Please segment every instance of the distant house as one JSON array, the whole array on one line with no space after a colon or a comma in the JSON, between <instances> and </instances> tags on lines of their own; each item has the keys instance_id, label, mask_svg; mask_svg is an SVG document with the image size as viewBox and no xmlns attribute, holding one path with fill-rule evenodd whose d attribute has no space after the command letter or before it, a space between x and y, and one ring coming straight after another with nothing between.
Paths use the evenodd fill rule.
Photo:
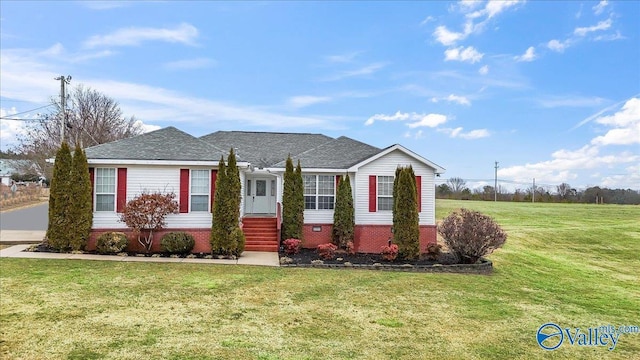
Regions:
<instances>
[{"instance_id":1,"label":"distant house","mask_svg":"<svg viewBox=\"0 0 640 360\"><path fill-rule=\"evenodd\" d=\"M321 134L221 131L197 138L171 126L135 137L86 148L93 188L94 209L91 248L99 234L108 231L126 231L124 224L119 221L118 213L122 212L127 201L144 191L174 192L179 202L180 213L167 216L167 231L188 231L196 237L194 252L210 252L209 235L212 222L211 212L219 159L233 148L237 155L242 187L242 201L240 211L247 241L245 250L266 251L277 251L285 162L287 155L301 162L303 171L305 203L304 222L304 247L313 247L331 240L337 178L348 173L351 179L355 209L355 246L358 252L377 252L392 236L392 186L397 166L412 165L416 174L419 197L421 249L424 251L428 243L436 241L434 176L444 172L443 168L398 144L382 149L345 137L333 138Z\"/></svg>"},{"instance_id":2,"label":"distant house","mask_svg":"<svg viewBox=\"0 0 640 360\"><path fill-rule=\"evenodd\" d=\"M24 169L28 169L30 173L37 173L34 164L27 160L3 159L0 159L0 183L9 186L13 183L11 177L15 174L20 175L24 175Z\"/></svg>"}]
</instances>

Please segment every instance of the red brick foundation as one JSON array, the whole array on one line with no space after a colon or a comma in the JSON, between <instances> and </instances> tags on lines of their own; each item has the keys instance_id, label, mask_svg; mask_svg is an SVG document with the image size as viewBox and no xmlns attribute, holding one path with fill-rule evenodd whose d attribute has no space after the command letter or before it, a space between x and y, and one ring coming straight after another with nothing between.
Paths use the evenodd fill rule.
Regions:
<instances>
[{"instance_id":1,"label":"red brick foundation","mask_svg":"<svg viewBox=\"0 0 640 360\"><path fill-rule=\"evenodd\" d=\"M387 246L389 239L393 238L391 231L392 225L355 225L355 239L354 243L356 251L364 253L379 253L382 246ZM428 244L437 242L436 225L420 225L420 252L425 254Z\"/></svg>"},{"instance_id":2,"label":"red brick foundation","mask_svg":"<svg viewBox=\"0 0 640 360\"><path fill-rule=\"evenodd\" d=\"M200 229L193 229L181 228L179 229L163 229L153 233L153 244L151 252L161 252L160 240L164 234L171 232L186 232L194 236L195 240L195 246L191 253L211 253L210 238L210 228ZM140 244L130 230L125 228L126 229L92 229L91 235L87 245L86 250L91 251L95 250L97 239L102 233L111 232L123 232L129 237L129 244L125 251L145 253L144 247Z\"/></svg>"},{"instance_id":3,"label":"red brick foundation","mask_svg":"<svg viewBox=\"0 0 640 360\"><path fill-rule=\"evenodd\" d=\"M379 253L382 246L387 245L389 239L393 237L391 230L392 225L355 225L355 234L354 245L357 252L366 253ZM304 248L315 248L320 244L331 242L333 224L305 224L303 227L304 240L302 244ZM428 244L437 242L437 233L435 225L420 225L420 252L425 254ZM320 231L313 231L313 227L320 227Z\"/></svg>"},{"instance_id":4,"label":"red brick foundation","mask_svg":"<svg viewBox=\"0 0 640 360\"><path fill-rule=\"evenodd\" d=\"M302 247L307 248L316 248L318 245L331 242L332 238L332 234L333 224L303 224L303 235L304 239L302 243ZM316 228L320 228L320 231L313 231L314 227Z\"/></svg>"}]
</instances>

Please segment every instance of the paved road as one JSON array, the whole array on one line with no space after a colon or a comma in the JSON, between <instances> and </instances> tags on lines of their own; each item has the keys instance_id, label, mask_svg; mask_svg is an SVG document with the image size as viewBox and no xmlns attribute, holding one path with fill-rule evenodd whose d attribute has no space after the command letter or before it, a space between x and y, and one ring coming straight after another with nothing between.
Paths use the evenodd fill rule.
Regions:
<instances>
[{"instance_id":1,"label":"paved road","mask_svg":"<svg viewBox=\"0 0 640 360\"><path fill-rule=\"evenodd\" d=\"M48 223L48 203L44 203L44 204L26 208L4 212L0 213L0 229L5 230L21 230L42 231L46 231Z\"/></svg>"}]
</instances>

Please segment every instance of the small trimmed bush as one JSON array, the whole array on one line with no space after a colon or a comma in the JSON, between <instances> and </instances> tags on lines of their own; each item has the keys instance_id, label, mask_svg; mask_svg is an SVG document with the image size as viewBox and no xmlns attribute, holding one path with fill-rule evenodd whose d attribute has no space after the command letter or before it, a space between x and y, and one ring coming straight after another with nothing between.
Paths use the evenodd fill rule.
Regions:
<instances>
[{"instance_id":1,"label":"small trimmed bush","mask_svg":"<svg viewBox=\"0 0 640 360\"><path fill-rule=\"evenodd\" d=\"M489 254L496 249L501 247L506 241L507 235L495 221L491 217L482 214L478 212L465 209L461 209L448 215L438 227L438 231L442 236L445 243L452 253L457 256L461 263L473 264L477 262L480 258Z\"/></svg>"},{"instance_id":2,"label":"small trimmed bush","mask_svg":"<svg viewBox=\"0 0 640 360\"><path fill-rule=\"evenodd\" d=\"M162 251L173 254L186 254L190 252L194 248L195 244L195 240L193 236L185 232L171 232L164 235L161 239L160 243Z\"/></svg>"},{"instance_id":3,"label":"small trimmed bush","mask_svg":"<svg viewBox=\"0 0 640 360\"><path fill-rule=\"evenodd\" d=\"M426 258L432 260L436 260L440 255L442 247L440 244L434 243L429 243L426 248L426 252L422 255Z\"/></svg>"},{"instance_id":4,"label":"small trimmed bush","mask_svg":"<svg viewBox=\"0 0 640 360\"><path fill-rule=\"evenodd\" d=\"M399 249L399 248L397 244L393 244L386 246L386 245L381 247L381 255L384 260L388 261L392 261L396 259L398 255Z\"/></svg>"},{"instance_id":5,"label":"small trimmed bush","mask_svg":"<svg viewBox=\"0 0 640 360\"><path fill-rule=\"evenodd\" d=\"M335 255L335 251L337 250L337 246L331 243L324 243L326 244L321 244L317 246L317 251L319 256L324 260L331 260L333 259Z\"/></svg>"},{"instance_id":6,"label":"small trimmed bush","mask_svg":"<svg viewBox=\"0 0 640 360\"><path fill-rule=\"evenodd\" d=\"M283 241L283 246L285 254L291 255L296 254L300 251L301 245L301 240L292 238Z\"/></svg>"},{"instance_id":7,"label":"small trimmed bush","mask_svg":"<svg viewBox=\"0 0 640 360\"><path fill-rule=\"evenodd\" d=\"M101 254L116 254L124 251L128 245L129 241L127 235L121 232L108 232L100 235L97 240L96 247L96 251Z\"/></svg>"}]
</instances>

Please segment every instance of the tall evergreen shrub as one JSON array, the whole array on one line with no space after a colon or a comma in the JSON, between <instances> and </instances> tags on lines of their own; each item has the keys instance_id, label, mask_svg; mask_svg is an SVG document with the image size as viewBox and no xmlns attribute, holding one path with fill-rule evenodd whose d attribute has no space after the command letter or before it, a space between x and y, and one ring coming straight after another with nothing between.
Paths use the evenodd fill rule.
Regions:
<instances>
[{"instance_id":1,"label":"tall evergreen shrub","mask_svg":"<svg viewBox=\"0 0 640 360\"><path fill-rule=\"evenodd\" d=\"M403 259L412 260L419 257L419 219L417 199L417 190L415 180L415 175L411 167L405 167L396 172L398 175L394 182L394 194L397 196L394 198L393 215L394 222L393 226L394 230L394 241L398 246L398 256Z\"/></svg>"},{"instance_id":2,"label":"tall evergreen shrub","mask_svg":"<svg viewBox=\"0 0 640 360\"><path fill-rule=\"evenodd\" d=\"M70 246L71 250L84 250L89 238L92 225L92 192L87 159L84 151L78 146L76 146L72 162L71 174L70 191L73 195L71 199L71 207L69 213L69 218L70 228L68 229L70 238Z\"/></svg>"},{"instance_id":3,"label":"tall evergreen shrub","mask_svg":"<svg viewBox=\"0 0 640 360\"><path fill-rule=\"evenodd\" d=\"M214 203L212 214L212 226L210 240L213 253L224 255L239 255L244 251L245 243L244 235L239 227L239 223L241 195L241 183L235 155L232 148L228 157L228 163L225 167L224 157L221 158L217 175Z\"/></svg>"},{"instance_id":4,"label":"tall evergreen shrub","mask_svg":"<svg viewBox=\"0 0 640 360\"><path fill-rule=\"evenodd\" d=\"M347 173L346 177L341 178L337 188L336 199L334 214L333 231L332 235L333 243L341 248L346 248L348 242L353 241L354 237L355 217L352 192L349 175Z\"/></svg>"},{"instance_id":5,"label":"tall evergreen shrub","mask_svg":"<svg viewBox=\"0 0 640 360\"><path fill-rule=\"evenodd\" d=\"M70 233L71 225L69 221L73 195L71 192L71 175L72 159L70 149L66 142L63 142L56 155L50 189L48 226L46 234L49 246L59 251L67 251L70 247Z\"/></svg>"},{"instance_id":6,"label":"tall evergreen shrub","mask_svg":"<svg viewBox=\"0 0 640 360\"><path fill-rule=\"evenodd\" d=\"M282 240L293 238L298 238L299 234L296 232L295 227L298 209L296 209L295 192L296 187L295 182L295 171L292 159L289 155L286 162L284 177L283 194L282 206L283 204L282 215L282 229L281 227Z\"/></svg>"}]
</instances>

